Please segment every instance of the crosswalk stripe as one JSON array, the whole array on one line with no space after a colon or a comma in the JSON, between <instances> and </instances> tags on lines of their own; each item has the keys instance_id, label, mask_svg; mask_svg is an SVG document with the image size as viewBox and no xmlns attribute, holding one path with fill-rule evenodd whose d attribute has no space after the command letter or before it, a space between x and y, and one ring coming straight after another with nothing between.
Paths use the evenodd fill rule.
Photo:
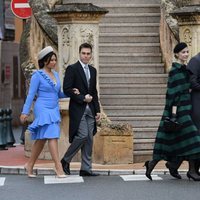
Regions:
<instances>
[{"instance_id":1,"label":"crosswalk stripe","mask_svg":"<svg viewBox=\"0 0 200 200\"><path fill-rule=\"evenodd\" d=\"M44 176L44 184L52 184L67 183L80 183L84 182L83 178L81 176L77 175L71 175L69 176L65 177L67 178L59 178L55 176Z\"/></svg>"},{"instance_id":2,"label":"crosswalk stripe","mask_svg":"<svg viewBox=\"0 0 200 200\"><path fill-rule=\"evenodd\" d=\"M121 178L125 181L139 181L150 180L144 175L120 175ZM164 180L162 178L157 175L152 175L152 179L155 180Z\"/></svg>"},{"instance_id":3,"label":"crosswalk stripe","mask_svg":"<svg viewBox=\"0 0 200 200\"><path fill-rule=\"evenodd\" d=\"M5 182L6 177L5 179L5 177L0 177L0 186L3 186Z\"/></svg>"}]
</instances>

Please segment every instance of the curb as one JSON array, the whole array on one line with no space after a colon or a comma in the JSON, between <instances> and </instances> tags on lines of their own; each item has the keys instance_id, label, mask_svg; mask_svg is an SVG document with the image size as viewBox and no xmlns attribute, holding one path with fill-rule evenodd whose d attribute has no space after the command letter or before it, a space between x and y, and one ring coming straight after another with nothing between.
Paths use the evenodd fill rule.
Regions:
<instances>
[{"instance_id":1,"label":"curb","mask_svg":"<svg viewBox=\"0 0 200 200\"><path fill-rule=\"evenodd\" d=\"M106 176L110 176L129 175L143 175L145 174L145 170L137 169L139 170L134 170L114 169L110 170L106 169L94 169L93 172L98 173L101 175ZM25 175L26 173L24 167L18 166L0 166L0 174L2 175L6 174L13 175ZM33 172L37 175L55 175L54 169L52 168L35 168ZM153 174L165 175L169 174L169 171L167 170L162 169L158 170L155 169L152 173ZM79 169L71 169L71 174L74 175L80 174L79 173ZM186 174L187 170L179 170L179 173L182 174Z\"/></svg>"}]
</instances>

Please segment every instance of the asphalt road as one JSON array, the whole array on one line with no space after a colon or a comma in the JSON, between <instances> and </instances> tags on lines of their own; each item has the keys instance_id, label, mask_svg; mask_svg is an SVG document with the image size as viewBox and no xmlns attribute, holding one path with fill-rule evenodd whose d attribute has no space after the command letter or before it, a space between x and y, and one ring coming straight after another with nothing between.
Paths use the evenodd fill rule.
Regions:
<instances>
[{"instance_id":1,"label":"asphalt road","mask_svg":"<svg viewBox=\"0 0 200 200\"><path fill-rule=\"evenodd\" d=\"M73 176L69 177L69 182L74 180L79 182L77 183L62 183L61 184L62 180L57 180L54 176L53 179L61 183L49 182L47 181L52 176L43 177L45 176L40 176L32 179L22 175L0 175L0 183L2 183L2 186L0 186L0 199L3 200L134 200L196 200L200 198L200 182L189 181L184 175L182 180L176 180L172 178L168 175L161 175L154 177L154 181L145 180L145 176L141 177L135 179L137 180L131 180L134 176L125 176L126 181L119 176L110 176L88 177L84 178L77 176ZM1 182L5 178L4 184ZM45 184L45 180L48 184Z\"/></svg>"}]
</instances>

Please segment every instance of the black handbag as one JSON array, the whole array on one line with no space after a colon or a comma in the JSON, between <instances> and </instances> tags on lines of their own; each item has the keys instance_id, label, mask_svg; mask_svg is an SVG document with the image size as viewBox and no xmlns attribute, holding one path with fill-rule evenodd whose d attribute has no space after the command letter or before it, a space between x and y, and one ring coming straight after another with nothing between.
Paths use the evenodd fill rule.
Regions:
<instances>
[{"instance_id":1,"label":"black handbag","mask_svg":"<svg viewBox=\"0 0 200 200\"><path fill-rule=\"evenodd\" d=\"M180 131L182 128L182 124L181 124L178 122L176 117L170 117L172 118L166 117L165 116L164 123L164 130L166 133L170 133Z\"/></svg>"},{"instance_id":2,"label":"black handbag","mask_svg":"<svg viewBox=\"0 0 200 200\"><path fill-rule=\"evenodd\" d=\"M177 116L176 114L177 106L174 111L173 109L172 116L170 117L165 117L164 120L164 125L163 123L164 131L167 133L171 133L179 131L183 128L183 125L177 121Z\"/></svg>"}]
</instances>

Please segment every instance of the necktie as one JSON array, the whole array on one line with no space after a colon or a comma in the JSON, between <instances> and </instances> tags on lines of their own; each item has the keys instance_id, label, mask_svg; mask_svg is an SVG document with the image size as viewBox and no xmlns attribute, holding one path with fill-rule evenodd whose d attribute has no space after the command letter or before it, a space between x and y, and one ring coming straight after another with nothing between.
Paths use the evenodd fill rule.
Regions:
<instances>
[{"instance_id":1,"label":"necktie","mask_svg":"<svg viewBox=\"0 0 200 200\"><path fill-rule=\"evenodd\" d=\"M89 87L89 82L90 78L89 73L89 69L87 65L85 65L84 68L85 73L86 77L86 79Z\"/></svg>"}]
</instances>

